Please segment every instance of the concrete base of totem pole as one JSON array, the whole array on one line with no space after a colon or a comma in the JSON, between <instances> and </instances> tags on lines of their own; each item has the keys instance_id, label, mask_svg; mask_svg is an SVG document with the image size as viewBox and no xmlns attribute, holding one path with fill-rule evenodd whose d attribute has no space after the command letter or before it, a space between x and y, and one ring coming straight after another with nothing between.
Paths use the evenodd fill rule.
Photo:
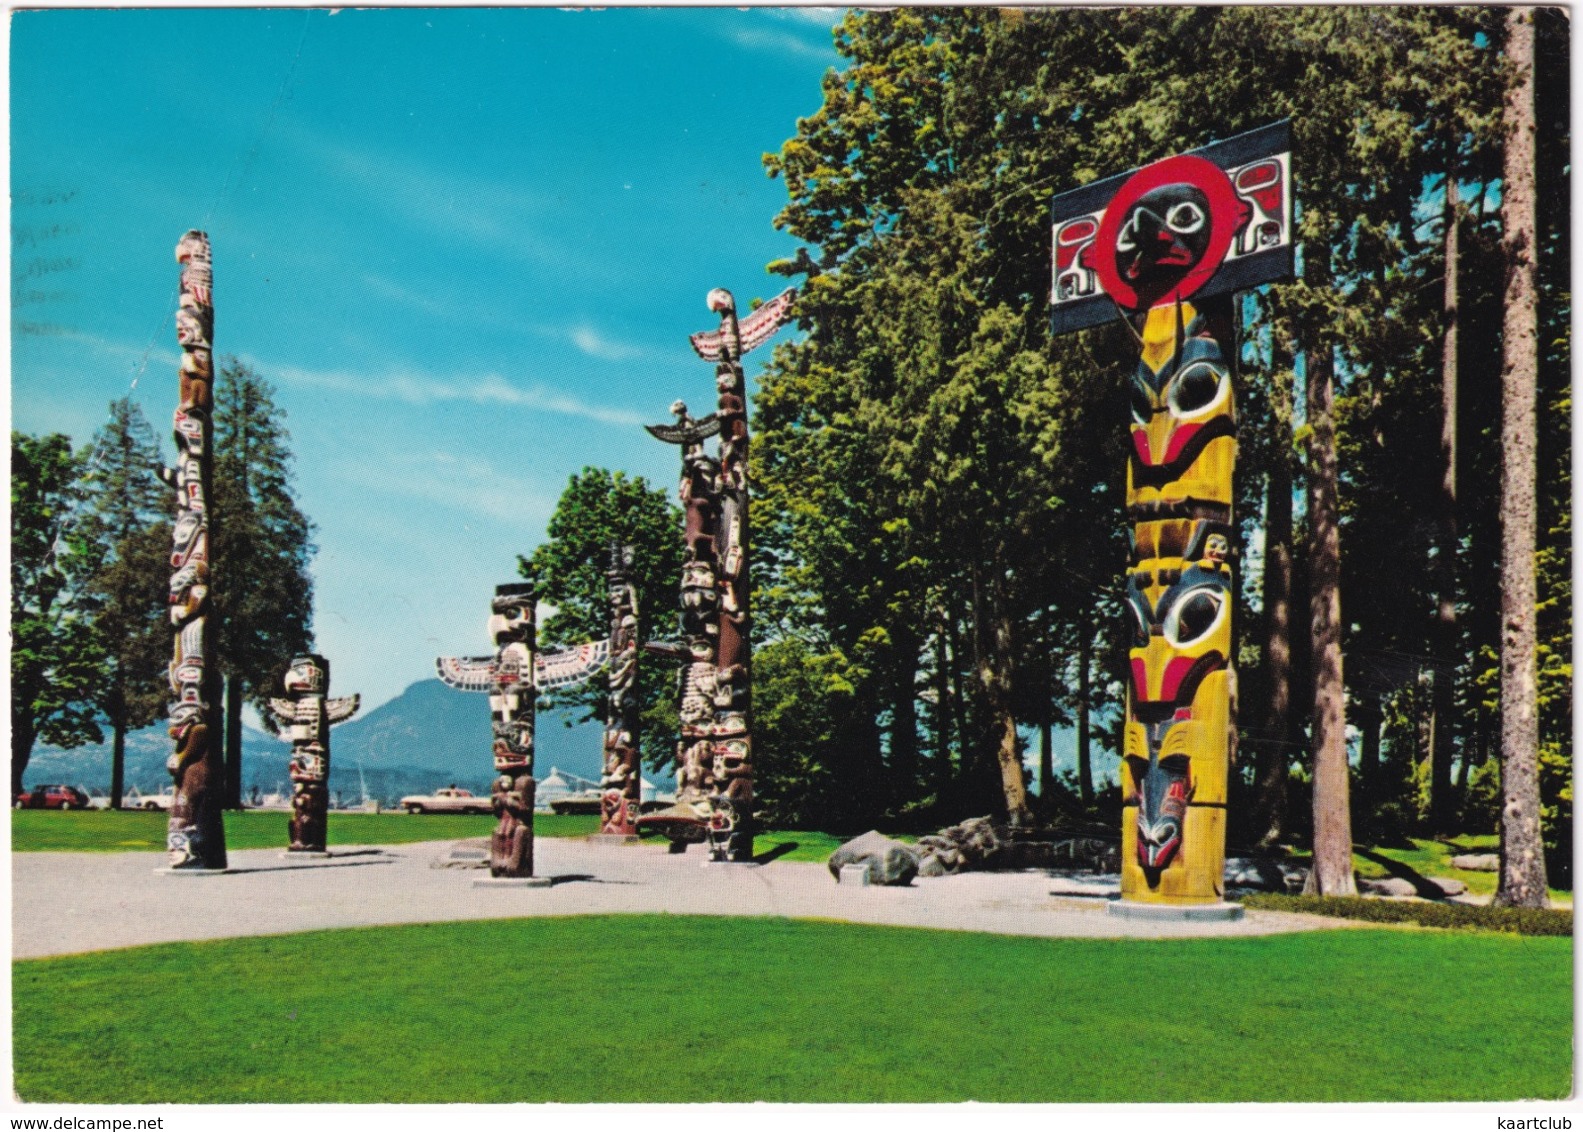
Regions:
<instances>
[{"instance_id":1,"label":"concrete base of totem pole","mask_svg":"<svg viewBox=\"0 0 1583 1132\"><path fill-rule=\"evenodd\" d=\"M554 881L549 877L533 876L531 877L485 877L473 878L472 887L489 888L549 888Z\"/></svg>"},{"instance_id":2,"label":"concrete base of totem pole","mask_svg":"<svg viewBox=\"0 0 1583 1132\"><path fill-rule=\"evenodd\" d=\"M302 859L329 859L333 854L328 851L298 850L286 850L277 855L283 860Z\"/></svg>"},{"instance_id":3,"label":"concrete base of totem pole","mask_svg":"<svg viewBox=\"0 0 1583 1132\"><path fill-rule=\"evenodd\" d=\"M844 886L850 885L857 886L869 886L870 882L869 870L867 864L855 863L842 866L836 879L838 883Z\"/></svg>"},{"instance_id":4,"label":"concrete base of totem pole","mask_svg":"<svg viewBox=\"0 0 1583 1132\"><path fill-rule=\"evenodd\" d=\"M189 868L179 869L166 866L151 870L156 874L160 875L190 877L208 877L226 875L230 873L229 868L213 869L197 869Z\"/></svg>"},{"instance_id":5,"label":"concrete base of totem pole","mask_svg":"<svg viewBox=\"0 0 1583 1132\"><path fill-rule=\"evenodd\" d=\"M596 834L588 836L587 841L591 843L600 844L637 844L642 839L636 834Z\"/></svg>"},{"instance_id":6,"label":"concrete base of totem pole","mask_svg":"<svg viewBox=\"0 0 1583 1132\"><path fill-rule=\"evenodd\" d=\"M1225 902L1196 904L1170 904L1135 902L1121 899L1109 902L1106 906L1110 915L1132 920L1182 922L1233 921L1243 919L1244 911L1243 905Z\"/></svg>"}]
</instances>

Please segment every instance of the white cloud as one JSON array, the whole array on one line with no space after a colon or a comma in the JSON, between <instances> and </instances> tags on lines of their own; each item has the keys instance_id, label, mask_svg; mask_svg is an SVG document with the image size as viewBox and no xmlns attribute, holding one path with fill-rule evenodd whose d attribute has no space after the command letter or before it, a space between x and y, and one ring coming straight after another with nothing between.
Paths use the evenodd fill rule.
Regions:
<instances>
[{"instance_id":1,"label":"white cloud","mask_svg":"<svg viewBox=\"0 0 1583 1132\"><path fill-rule=\"evenodd\" d=\"M765 29L731 29L726 35L738 46L749 50L798 55L819 58L828 58L832 52L828 46L809 43L795 34Z\"/></svg>"},{"instance_id":2,"label":"white cloud","mask_svg":"<svg viewBox=\"0 0 1583 1132\"><path fill-rule=\"evenodd\" d=\"M337 471L337 480L373 491L387 492L441 504L446 507L518 528L546 522L553 511L553 501L528 493L517 476L496 468L486 460L442 451L423 453L391 453L374 466L365 461L347 461Z\"/></svg>"},{"instance_id":3,"label":"white cloud","mask_svg":"<svg viewBox=\"0 0 1583 1132\"><path fill-rule=\"evenodd\" d=\"M258 369L291 384L341 392L378 400L393 400L416 406L458 401L487 405L502 405L578 417L623 428L641 426L645 420L632 412L587 403L567 394L538 384L519 386L494 373L438 375L409 371L392 371L379 378L339 371L314 371L294 366L262 363L250 360Z\"/></svg>"},{"instance_id":4,"label":"white cloud","mask_svg":"<svg viewBox=\"0 0 1583 1132\"><path fill-rule=\"evenodd\" d=\"M618 361L636 359L646 356L647 352L642 348L610 340L601 335L598 331L586 324L572 329L569 334L570 341L582 352L597 359L609 361Z\"/></svg>"}]
</instances>

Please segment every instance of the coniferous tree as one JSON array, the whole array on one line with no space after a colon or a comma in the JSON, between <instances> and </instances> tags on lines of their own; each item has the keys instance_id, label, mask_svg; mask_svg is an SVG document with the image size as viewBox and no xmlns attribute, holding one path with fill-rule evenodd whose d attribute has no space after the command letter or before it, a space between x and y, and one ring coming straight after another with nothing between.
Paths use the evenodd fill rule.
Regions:
<instances>
[{"instance_id":1,"label":"coniferous tree","mask_svg":"<svg viewBox=\"0 0 1583 1132\"><path fill-rule=\"evenodd\" d=\"M219 616L218 653L225 682L225 740L228 807L241 806L242 705L252 703L269 730L276 728L265 701L276 692L279 677L293 656L312 650L312 580L307 568L314 550L312 521L300 511L294 497L290 440L270 382L234 357L221 361L215 393L213 534L214 586L212 597Z\"/></svg>"},{"instance_id":2,"label":"coniferous tree","mask_svg":"<svg viewBox=\"0 0 1583 1132\"><path fill-rule=\"evenodd\" d=\"M106 674L96 690L96 708L112 729L110 799L112 808L120 808L124 779L125 732L146 726L159 717L169 693L167 671L171 653L168 589L170 544L169 493L156 476L160 454L145 416L129 397L111 403L109 421L94 438L95 462L85 484L85 510L77 527L86 546L91 547L94 565L85 582L85 600Z\"/></svg>"}]
</instances>

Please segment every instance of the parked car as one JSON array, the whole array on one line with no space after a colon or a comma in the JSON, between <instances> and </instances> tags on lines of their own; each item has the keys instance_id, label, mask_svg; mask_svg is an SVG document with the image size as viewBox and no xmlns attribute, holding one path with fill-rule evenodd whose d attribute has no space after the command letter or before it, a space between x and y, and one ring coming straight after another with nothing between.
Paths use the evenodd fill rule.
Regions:
<instances>
[{"instance_id":1,"label":"parked car","mask_svg":"<svg viewBox=\"0 0 1583 1132\"><path fill-rule=\"evenodd\" d=\"M433 795L412 795L401 797L399 805L410 814L437 813L491 813L493 806L490 798L478 796L465 788L447 787L436 790Z\"/></svg>"},{"instance_id":2,"label":"parked car","mask_svg":"<svg viewBox=\"0 0 1583 1132\"><path fill-rule=\"evenodd\" d=\"M173 785L158 793L144 794L134 788L123 797L123 808L150 811L160 810L169 811L173 805L175 793Z\"/></svg>"},{"instance_id":3,"label":"parked car","mask_svg":"<svg viewBox=\"0 0 1583 1132\"><path fill-rule=\"evenodd\" d=\"M55 784L36 786L17 795L14 803L16 808L35 808L68 810L89 808L89 798L86 793L72 786Z\"/></svg>"}]
</instances>

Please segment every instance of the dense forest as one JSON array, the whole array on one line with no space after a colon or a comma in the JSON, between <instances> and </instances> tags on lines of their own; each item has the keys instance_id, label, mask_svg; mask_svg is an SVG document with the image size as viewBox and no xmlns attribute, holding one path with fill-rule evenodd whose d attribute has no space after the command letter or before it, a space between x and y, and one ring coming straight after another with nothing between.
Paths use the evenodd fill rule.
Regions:
<instances>
[{"instance_id":1,"label":"dense forest","mask_svg":"<svg viewBox=\"0 0 1583 1132\"><path fill-rule=\"evenodd\" d=\"M806 246L770 269L798 282L800 339L777 347L754 403L756 773L773 821L857 827L886 818L923 825L1004 808L1000 752L1033 736L1037 815L1111 819L1120 801L1096 767L1116 753L1125 655L1121 595L1127 380L1137 347L1123 322L1053 339L1049 324L1049 200L1055 193L1285 117L1291 120L1301 248L1297 277L1241 300L1238 461L1240 730L1230 838L1242 847L1308 840L1324 698L1343 703L1353 829L1359 840L1495 829L1500 809L1502 371L1506 282L1508 92L1523 78L1505 8L1139 8L1134 10L912 9L849 12L835 34L847 67L826 74L823 105L764 163L789 191L777 224ZM1538 408L1538 759L1552 882L1568 875L1571 815L1571 702L1568 28L1561 12L1535 12ZM1076 729L1077 772L1052 776L1051 727ZM1340 530L1316 535L1329 465ZM1326 654L1324 606L1339 600L1339 653Z\"/></svg>"}]
</instances>

